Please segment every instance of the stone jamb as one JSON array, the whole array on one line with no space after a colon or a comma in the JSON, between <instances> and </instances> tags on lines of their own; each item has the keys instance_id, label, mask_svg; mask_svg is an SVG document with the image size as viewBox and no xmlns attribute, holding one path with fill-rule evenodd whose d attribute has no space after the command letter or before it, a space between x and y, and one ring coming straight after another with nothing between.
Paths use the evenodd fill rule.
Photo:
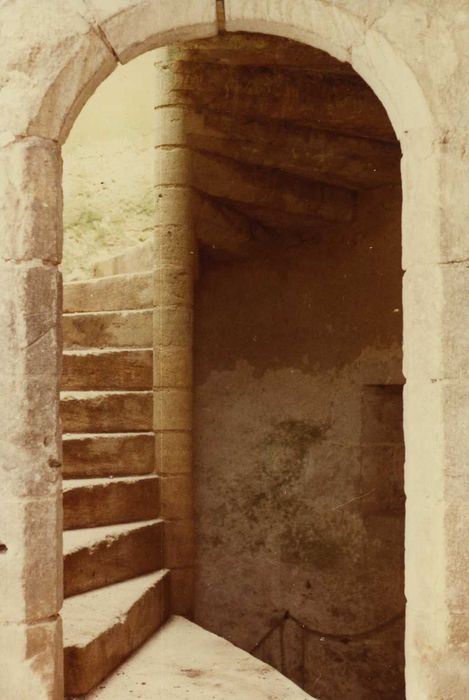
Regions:
<instances>
[{"instance_id":1,"label":"stone jamb","mask_svg":"<svg viewBox=\"0 0 469 700\"><path fill-rule=\"evenodd\" d=\"M407 511L406 534L406 589L408 601L406 630L407 696L410 700L464 700L469 683L467 650L469 641L466 586L468 579L467 496L469 488L461 459L468 459L467 405L460 378L446 377L445 357L462 343L467 323L466 303L452 304L447 294L455 282L440 271L469 260L469 238L463 224L468 203L467 106L455 80L466 64L457 41L467 41L469 19L451 3L441 9L438 22L431 24L432 3L420 0L410 4L335 0L225 0L226 30L271 33L308 43L350 63L382 99L403 148L403 233L404 267L428 269L428 279L440 278L433 306L425 305L421 316L413 295L413 272L404 302L404 348L407 376L404 407L405 417ZM116 64L169 41L207 37L217 32L215 0L168 1L156 0L55 0L46 4L28 0L3 3L0 12L0 62L7 75L0 92L0 157L9 156L3 149L34 136L52 143L63 141L85 101ZM25 281L31 268L52 272L55 244L44 243L50 230L60 232L59 164L45 169L43 187L53 195L52 230L41 211L37 176L31 174L20 156L25 180L11 187L10 172L3 164L0 188L0 208L10 216L2 222L2 271L6 273L1 305L2 371L2 399L12 415L18 409L24 426L2 437L0 461L3 481L2 508L18 499L49 499L53 511L59 478L47 494L36 495L45 457L51 471L56 463L46 427L41 448L34 415L26 409L33 396L57 389L58 321L42 334L32 330L26 281L18 283L23 290L16 300L11 272ZM10 549L5 541L0 552L0 577L24 596L15 607L1 607L0 641L3 661L0 694L8 700L18 697L57 700L62 697L60 626L57 601L44 617L45 598L36 609L27 605L28 596L37 580L38 572L21 566L21 535ZM447 69L436 41L446 36L447 10L454 20L451 38L458 61ZM60 535L41 520L34 522L38 544L49 553L58 549ZM430 374L416 372L423 338L437 360ZM52 588L52 598L59 601L61 583L60 566L53 566L40 580ZM432 75L420 57L434 39ZM53 405L42 408L52 425L57 414L58 394ZM46 339L53 351L28 359ZM457 283L469 290L467 270L462 270ZM9 526L25 533L19 515ZM190 451L189 436L176 449ZM187 434L190 422L177 429ZM421 27L428 33L422 46ZM37 478L28 479L38 465ZM55 299L61 295L56 284Z\"/></svg>"}]
</instances>

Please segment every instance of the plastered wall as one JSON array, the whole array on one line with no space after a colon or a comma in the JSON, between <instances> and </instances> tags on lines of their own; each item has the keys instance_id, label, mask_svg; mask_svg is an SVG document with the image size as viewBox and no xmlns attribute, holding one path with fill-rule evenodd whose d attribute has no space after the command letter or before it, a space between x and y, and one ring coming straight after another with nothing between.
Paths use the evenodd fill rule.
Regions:
<instances>
[{"instance_id":1,"label":"plastered wall","mask_svg":"<svg viewBox=\"0 0 469 700\"><path fill-rule=\"evenodd\" d=\"M400 188L388 188L359 196L357 220L332 237L326 235L294 247L265 248L262 255L243 261L219 263L203 256L195 296L195 455L197 571L196 584L196 621L272 663L320 700L397 700L404 697L403 664L403 530L404 522L401 339Z\"/></svg>"}]
</instances>

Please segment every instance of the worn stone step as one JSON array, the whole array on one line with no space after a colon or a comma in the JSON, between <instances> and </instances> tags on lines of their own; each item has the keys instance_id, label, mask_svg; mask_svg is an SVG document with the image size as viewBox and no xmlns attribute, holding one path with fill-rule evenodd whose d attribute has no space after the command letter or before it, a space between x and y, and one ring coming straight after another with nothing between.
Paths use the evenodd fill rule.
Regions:
<instances>
[{"instance_id":1,"label":"worn stone step","mask_svg":"<svg viewBox=\"0 0 469 700\"><path fill-rule=\"evenodd\" d=\"M68 530L142 521L158 518L159 514L159 480L157 476L108 479L76 479L64 481L63 486L63 505L64 529Z\"/></svg>"},{"instance_id":2,"label":"worn stone step","mask_svg":"<svg viewBox=\"0 0 469 700\"><path fill-rule=\"evenodd\" d=\"M100 432L131 432L151 430L153 425L153 393L149 391L125 392L61 392L60 410L63 428L67 433Z\"/></svg>"},{"instance_id":3,"label":"worn stone step","mask_svg":"<svg viewBox=\"0 0 469 700\"><path fill-rule=\"evenodd\" d=\"M153 310L116 311L108 311L88 313L63 314L63 341L65 349L80 348L126 348L147 348L152 346L153 338Z\"/></svg>"},{"instance_id":4,"label":"worn stone step","mask_svg":"<svg viewBox=\"0 0 469 700\"><path fill-rule=\"evenodd\" d=\"M87 700L181 700L315 700L313 698L274 668L220 637L181 617L174 616L151 637L118 671L107 678L87 696Z\"/></svg>"},{"instance_id":5,"label":"worn stone step","mask_svg":"<svg viewBox=\"0 0 469 700\"><path fill-rule=\"evenodd\" d=\"M128 350L118 349L65 351L63 355L62 370L62 390L151 390L153 383L153 354L152 349L148 349L134 349Z\"/></svg>"},{"instance_id":6,"label":"worn stone step","mask_svg":"<svg viewBox=\"0 0 469 700\"><path fill-rule=\"evenodd\" d=\"M149 474L154 471L155 461L155 438L152 432L136 432L134 433L97 434L63 434L63 479L76 478L123 476L133 476Z\"/></svg>"},{"instance_id":7,"label":"worn stone step","mask_svg":"<svg viewBox=\"0 0 469 700\"><path fill-rule=\"evenodd\" d=\"M81 281L70 282L64 285L63 304L64 313L105 311L127 310L151 308L153 304L153 275L150 271L142 273L133 273L121 274Z\"/></svg>"},{"instance_id":8,"label":"worn stone step","mask_svg":"<svg viewBox=\"0 0 469 700\"><path fill-rule=\"evenodd\" d=\"M66 696L83 695L95 687L151 636L169 616L169 573L164 570L70 598L66 600L63 607L65 691Z\"/></svg>"},{"instance_id":9,"label":"worn stone step","mask_svg":"<svg viewBox=\"0 0 469 700\"><path fill-rule=\"evenodd\" d=\"M162 565L163 520L152 520L134 524L114 525L110 526L68 531L64 533L64 596L67 597L106 586L116 582L142 575L159 569Z\"/></svg>"},{"instance_id":10,"label":"worn stone step","mask_svg":"<svg viewBox=\"0 0 469 700\"><path fill-rule=\"evenodd\" d=\"M95 278L127 273L140 273L152 270L154 264L153 249L153 239L149 240L131 247L120 253L110 257L108 256L96 262L93 268L93 275Z\"/></svg>"}]
</instances>

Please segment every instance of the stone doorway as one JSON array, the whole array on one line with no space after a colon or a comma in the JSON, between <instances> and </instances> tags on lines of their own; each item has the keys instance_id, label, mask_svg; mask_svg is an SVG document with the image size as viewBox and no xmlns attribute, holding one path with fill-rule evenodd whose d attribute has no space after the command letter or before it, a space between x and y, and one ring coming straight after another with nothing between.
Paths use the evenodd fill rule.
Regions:
<instances>
[{"instance_id":1,"label":"stone doorway","mask_svg":"<svg viewBox=\"0 0 469 700\"><path fill-rule=\"evenodd\" d=\"M60 283L55 270L61 247L60 147L82 105L120 60L125 62L148 49L177 40L195 39L216 34L221 25L225 30L274 33L322 48L342 61L348 59L384 103L403 150L403 171L404 335L406 478L406 694L410 698L466 697L467 590L465 529L467 522L465 475L467 394L465 384L467 357L465 290L467 286L466 183L467 104L463 82L468 21L462 13L455 28L452 8L443 8L440 23L422 22L433 9L423 0L404 13L399 5L377 9L355 5L353 12L331 3L286 1L267 7L264 2L229 0L220 24L214 1L200 0L174 9L155 2L120 3L118 12L98 0L85 4L73 2L44 8L28 2L2 6L2 61L10 75L1 94L2 161L8 174L1 191L2 205L9 223L2 241L3 308L2 337L3 394L2 445L5 509L0 565L5 568L1 636L8 672L4 675L5 697L61 698L61 605L60 500L57 366L60 344L57 326ZM458 61L445 60L449 35ZM427 27L417 36L409 27Z\"/></svg>"}]
</instances>

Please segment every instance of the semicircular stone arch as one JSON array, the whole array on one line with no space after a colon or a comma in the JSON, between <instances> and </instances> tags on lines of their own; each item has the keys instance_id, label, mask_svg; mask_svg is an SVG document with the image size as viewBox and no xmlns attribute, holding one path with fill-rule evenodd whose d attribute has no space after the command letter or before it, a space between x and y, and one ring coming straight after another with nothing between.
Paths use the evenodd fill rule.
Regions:
<instances>
[{"instance_id":1,"label":"semicircular stone arch","mask_svg":"<svg viewBox=\"0 0 469 700\"><path fill-rule=\"evenodd\" d=\"M271 33L312 45L350 63L382 99L403 148L403 168L404 330L406 493L407 697L413 700L462 699L467 691L468 579L464 566L469 561L468 538L461 538L468 519L462 467L469 459L467 392L469 341L464 300L469 290L469 237L465 229L469 204L469 157L466 152L469 119L469 98L465 85L469 68L469 14L462 1L454 0L435 17L432 0L416 0L405 6L385 0L224 0L225 30ZM115 67L148 50L172 42L214 36L218 31L216 0L53 0L45 4L29 0L5 0L0 9L0 201L3 225L0 246L2 400L0 427L0 465L2 484L0 563L0 641L5 663L0 685L4 698L62 699L61 576L60 430L58 416L58 383L61 346L59 317L60 280L56 269L61 257L62 220L60 147L86 100Z\"/></svg>"}]
</instances>

